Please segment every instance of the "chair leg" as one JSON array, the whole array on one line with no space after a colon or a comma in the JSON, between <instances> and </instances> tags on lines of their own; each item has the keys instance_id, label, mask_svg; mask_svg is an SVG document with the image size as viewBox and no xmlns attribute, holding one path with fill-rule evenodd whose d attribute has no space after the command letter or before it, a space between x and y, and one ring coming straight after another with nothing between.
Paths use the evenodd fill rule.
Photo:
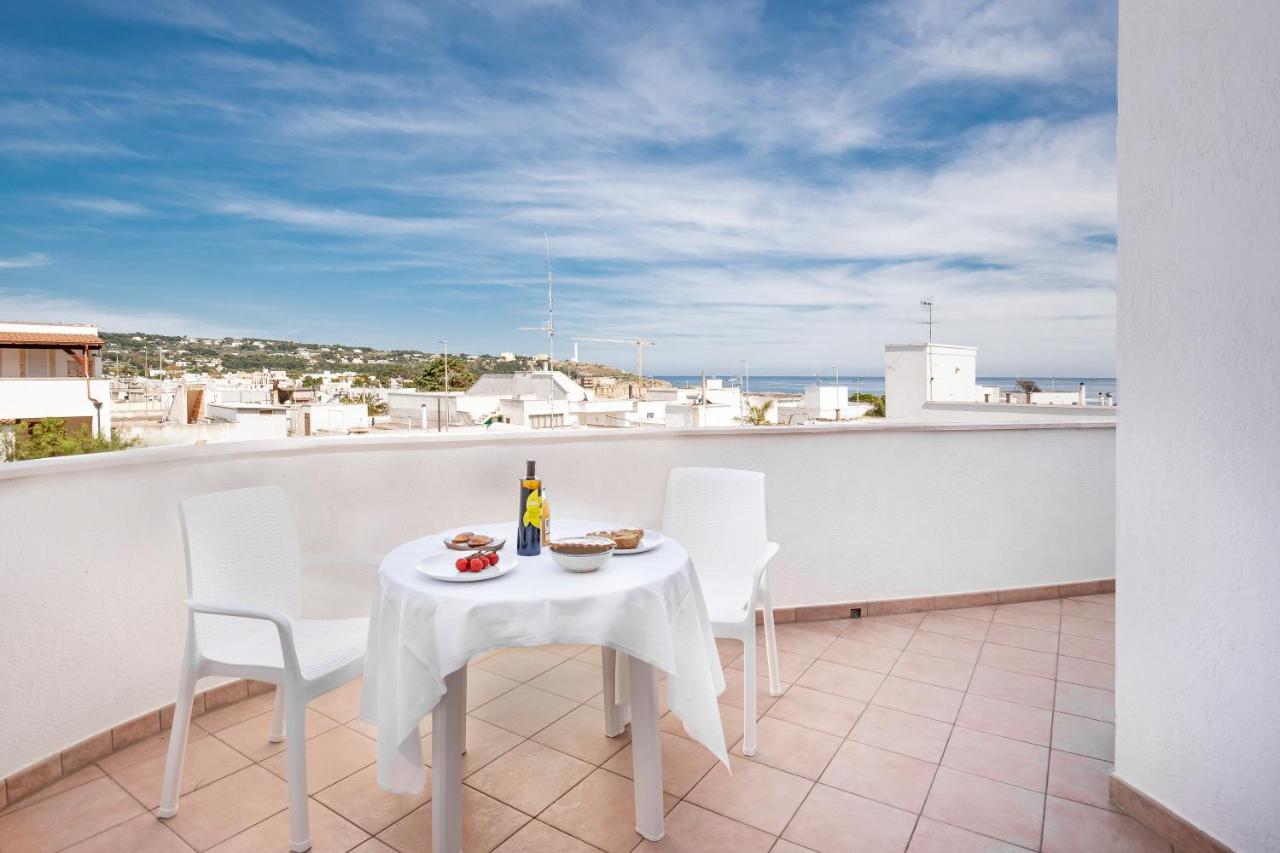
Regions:
<instances>
[{"instance_id":1,"label":"chair leg","mask_svg":"<svg viewBox=\"0 0 1280 853\"><path fill-rule=\"evenodd\" d=\"M311 848L309 824L306 769L305 704L301 689L285 689L285 727L288 734L286 741L286 757L290 835L290 850L296 853L303 853Z\"/></svg>"},{"instance_id":2,"label":"chair leg","mask_svg":"<svg viewBox=\"0 0 1280 853\"><path fill-rule=\"evenodd\" d=\"M750 635L744 640L744 725L743 754L749 756L756 754L756 656L754 624L752 624Z\"/></svg>"},{"instance_id":3,"label":"chair leg","mask_svg":"<svg viewBox=\"0 0 1280 853\"><path fill-rule=\"evenodd\" d=\"M766 573L761 586L760 597L763 608L763 616L767 664L769 673L770 695L777 697L782 693L777 652L777 643L773 611L767 576Z\"/></svg>"},{"instance_id":4,"label":"chair leg","mask_svg":"<svg viewBox=\"0 0 1280 853\"><path fill-rule=\"evenodd\" d=\"M616 694L617 676L617 651L608 647L602 647L602 680L605 723L605 732L608 737L616 737L624 733L627 723L627 710L624 704L619 702Z\"/></svg>"},{"instance_id":5,"label":"chair leg","mask_svg":"<svg viewBox=\"0 0 1280 853\"><path fill-rule=\"evenodd\" d=\"M285 691L282 685L277 685L275 691L272 721L268 740L272 743L279 743L284 741L286 735L284 713L284 707Z\"/></svg>"},{"instance_id":6,"label":"chair leg","mask_svg":"<svg viewBox=\"0 0 1280 853\"><path fill-rule=\"evenodd\" d=\"M197 675L193 667L187 664L185 658L181 673L170 735L160 802L157 815L162 818L171 818L177 814L182 771L192 711Z\"/></svg>"}]
</instances>

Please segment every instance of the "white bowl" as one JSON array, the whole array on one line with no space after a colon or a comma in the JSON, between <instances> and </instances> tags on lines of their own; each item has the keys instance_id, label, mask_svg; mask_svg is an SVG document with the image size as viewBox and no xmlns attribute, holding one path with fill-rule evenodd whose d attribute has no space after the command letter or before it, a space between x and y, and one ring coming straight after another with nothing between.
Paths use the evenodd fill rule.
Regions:
<instances>
[{"instance_id":1,"label":"white bowl","mask_svg":"<svg viewBox=\"0 0 1280 853\"><path fill-rule=\"evenodd\" d=\"M593 554L577 554L563 553L555 550L548 545L548 549L554 562L568 572L584 573L596 571L607 563L611 557L616 546L612 541L601 537L567 537L562 539L555 540L556 544L565 543L580 543L605 544L609 546L608 550Z\"/></svg>"}]
</instances>

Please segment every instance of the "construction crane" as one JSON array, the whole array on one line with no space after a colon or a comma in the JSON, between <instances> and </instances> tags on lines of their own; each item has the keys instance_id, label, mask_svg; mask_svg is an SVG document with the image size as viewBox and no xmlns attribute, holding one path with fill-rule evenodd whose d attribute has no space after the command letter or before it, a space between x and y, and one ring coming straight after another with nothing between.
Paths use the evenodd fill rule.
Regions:
<instances>
[{"instance_id":1,"label":"construction crane","mask_svg":"<svg viewBox=\"0 0 1280 853\"><path fill-rule=\"evenodd\" d=\"M549 249L549 237L544 231L544 239L546 243L547 308L548 312L546 325L535 327L518 327L523 331L541 331L546 333L548 341L548 358L547 367L548 371L554 370L554 333L553 310L553 285L550 254Z\"/></svg>"},{"instance_id":2,"label":"construction crane","mask_svg":"<svg viewBox=\"0 0 1280 853\"><path fill-rule=\"evenodd\" d=\"M638 337L630 338L606 338L584 337L573 337L573 342L592 342L622 344L631 344L636 346L637 372L639 379L641 396L645 396L645 390L643 366L643 347L648 346L656 346L656 342Z\"/></svg>"}]
</instances>

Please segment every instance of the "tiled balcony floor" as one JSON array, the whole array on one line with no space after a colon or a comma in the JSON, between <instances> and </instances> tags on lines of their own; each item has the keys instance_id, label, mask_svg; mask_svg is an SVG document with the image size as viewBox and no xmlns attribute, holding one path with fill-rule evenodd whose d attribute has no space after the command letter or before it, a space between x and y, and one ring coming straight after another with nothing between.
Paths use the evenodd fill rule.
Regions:
<instances>
[{"instance_id":1,"label":"tiled balcony floor","mask_svg":"<svg viewBox=\"0 0 1280 853\"><path fill-rule=\"evenodd\" d=\"M900 616L778 626L785 694L775 699L759 679L759 753L747 760L735 745L731 777L684 734L673 716L662 718L668 837L660 844L643 843L633 831L628 738L609 739L601 734L599 649L581 646L507 650L473 663L470 681L464 842L467 853L661 850L706 853L881 851L1169 851L1168 846L1108 804L1107 781L1113 750L1113 595ZM266 742L272 697L269 693L197 718L189 745L180 815L167 823L155 819L167 732L117 753L0 812L0 851L286 851L287 814L282 746ZM358 682L315 701L307 726L313 850L410 853L429 850L430 792L419 798L388 795L375 785L373 730L358 720ZM728 686L720 704L729 744L738 744L742 730L740 644L721 642Z\"/></svg>"}]
</instances>

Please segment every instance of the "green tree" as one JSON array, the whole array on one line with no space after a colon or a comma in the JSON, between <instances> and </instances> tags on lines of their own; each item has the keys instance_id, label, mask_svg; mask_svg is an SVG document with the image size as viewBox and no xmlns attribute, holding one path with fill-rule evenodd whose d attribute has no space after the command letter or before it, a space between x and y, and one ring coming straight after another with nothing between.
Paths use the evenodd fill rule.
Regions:
<instances>
[{"instance_id":1,"label":"green tree","mask_svg":"<svg viewBox=\"0 0 1280 853\"><path fill-rule=\"evenodd\" d=\"M323 384L323 378L315 375L307 375L302 380L301 385L305 388L314 388Z\"/></svg>"},{"instance_id":2,"label":"green tree","mask_svg":"<svg viewBox=\"0 0 1280 853\"><path fill-rule=\"evenodd\" d=\"M772 422L768 419L768 414L774 405L774 400L768 399L761 405L748 405L749 412L745 419L747 423L754 425L768 425Z\"/></svg>"},{"instance_id":3,"label":"green tree","mask_svg":"<svg viewBox=\"0 0 1280 853\"><path fill-rule=\"evenodd\" d=\"M856 403L866 403L871 405L871 409L866 412L866 416L875 417L885 417L885 398L881 395L875 395L868 393L851 393L849 396L849 402Z\"/></svg>"},{"instance_id":4,"label":"green tree","mask_svg":"<svg viewBox=\"0 0 1280 853\"><path fill-rule=\"evenodd\" d=\"M388 410L388 406L387 402L372 392L365 392L354 395L344 395L340 398L340 402L347 404L358 403L362 403L366 405L368 415L372 417L386 414Z\"/></svg>"},{"instance_id":5,"label":"green tree","mask_svg":"<svg viewBox=\"0 0 1280 853\"><path fill-rule=\"evenodd\" d=\"M122 450L139 445L138 437L126 437L113 429L109 438L96 435L86 426L69 433L64 420L57 418L46 418L28 426L16 425L5 433L0 433L0 444L6 461L19 461Z\"/></svg>"},{"instance_id":6,"label":"green tree","mask_svg":"<svg viewBox=\"0 0 1280 853\"><path fill-rule=\"evenodd\" d=\"M414 387L420 391L445 391L445 359L438 356L428 361L414 380ZM457 356L449 355L448 360L448 391L464 391L476 381L477 377L471 373L465 360Z\"/></svg>"}]
</instances>

